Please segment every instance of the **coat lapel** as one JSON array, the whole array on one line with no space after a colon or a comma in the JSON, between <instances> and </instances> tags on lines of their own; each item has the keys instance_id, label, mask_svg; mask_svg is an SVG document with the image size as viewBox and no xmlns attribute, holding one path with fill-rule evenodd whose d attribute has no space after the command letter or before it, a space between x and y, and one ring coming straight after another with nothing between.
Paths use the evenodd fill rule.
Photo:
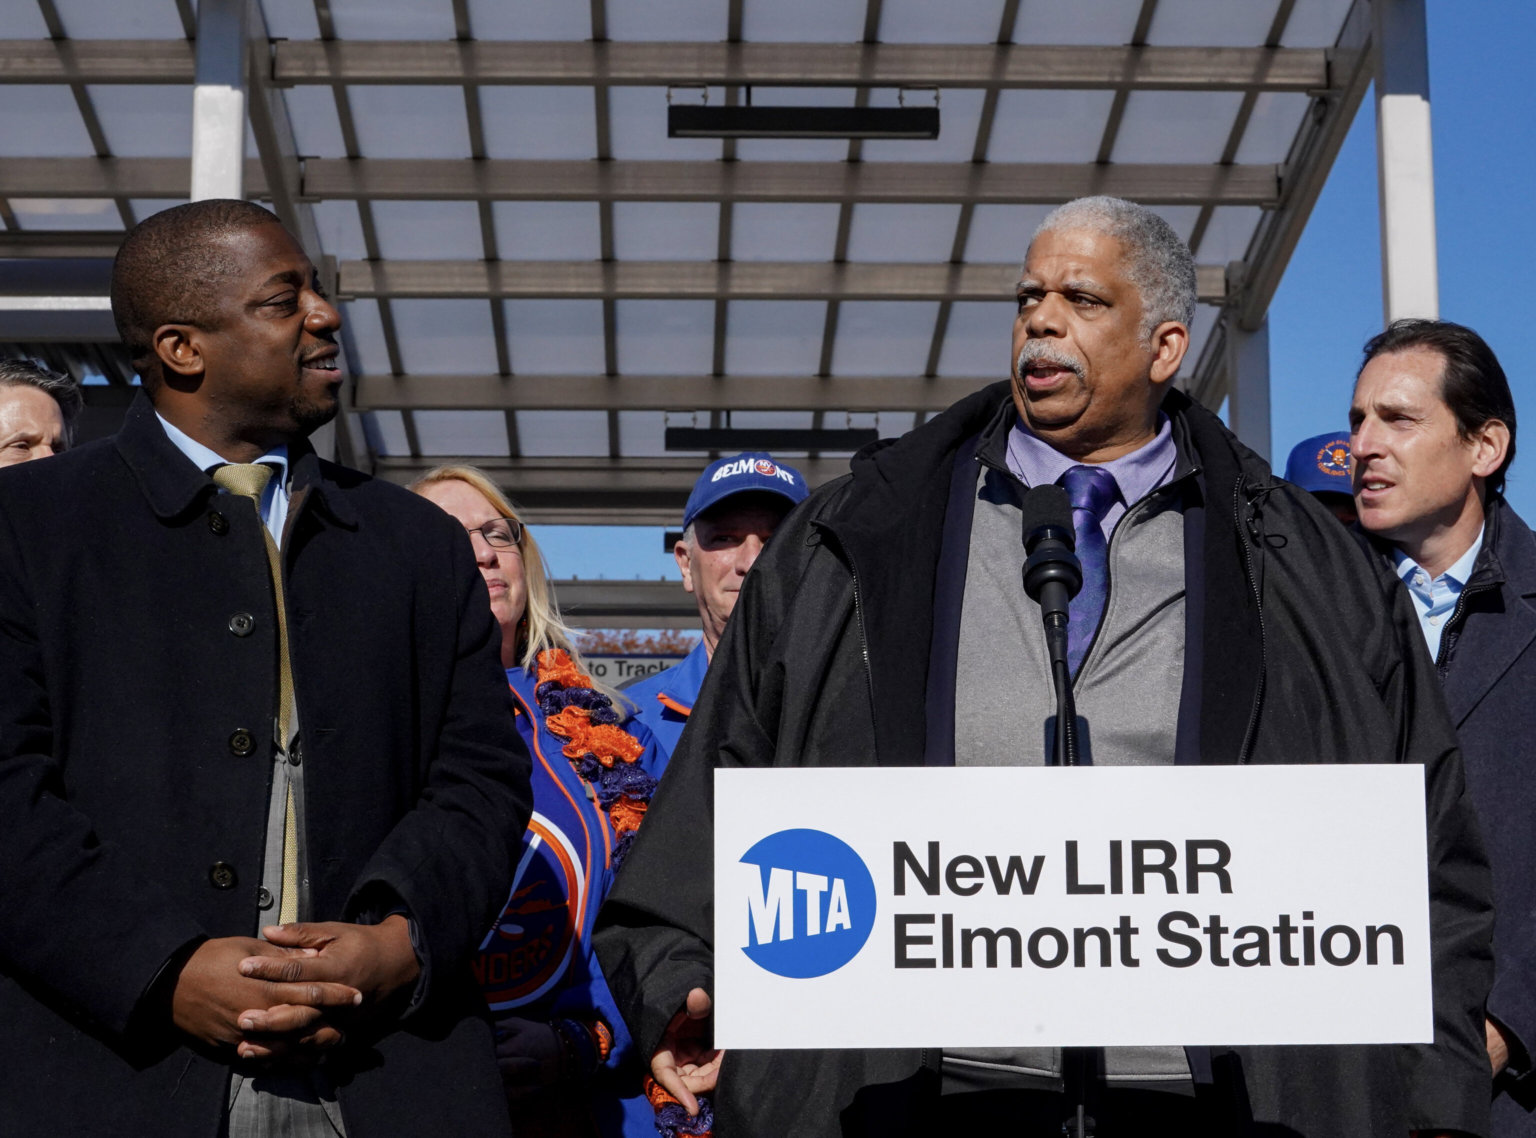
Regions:
<instances>
[{"instance_id":1,"label":"coat lapel","mask_svg":"<svg viewBox=\"0 0 1536 1138\"><path fill-rule=\"evenodd\" d=\"M1470 611L1456 647L1455 663L1445 675L1444 686L1447 705L1457 730L1536 638L1536 537L1501 500L1495 500L1488 512L1488 554L1483 571L1490 573L1500 586L1469 600Z\"/></svg>"}]
</instances>

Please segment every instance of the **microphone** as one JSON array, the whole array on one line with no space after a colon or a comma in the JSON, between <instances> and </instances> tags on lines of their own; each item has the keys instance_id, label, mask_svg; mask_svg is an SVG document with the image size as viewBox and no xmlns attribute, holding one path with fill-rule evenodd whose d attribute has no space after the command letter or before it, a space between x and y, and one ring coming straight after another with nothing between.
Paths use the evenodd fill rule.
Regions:
<instances>
[{"instance_id":1,"label":"microphone","mask_svg":"<svg viewBox=\"0 0 1536 1138\"><path fill-rule=\"evenodd\" d=\"M1051 729L1053 762L1057 765L1079 765L1079 734L1068 654L1069 603L1082 587L1082 568L1075 554L1075 534L1067 490L1055 484L1030 488L1022 498L1022 532L1026 558L1022 572L1024 591L1040 606L1058 709Z\"/></svg>"},{"instance_id":2,"label":"microphone","mask_svg":"<svg viewBox=\"0 0 1536 1138\"><path fill-rule=\"evenodd\" d=\"M1075 536L1068 493L1062 486L1045 485L1031 488L1025 493L1022 503L1022 532L1027 559L1023 568L1023 586L1027 595L1041 606L1049 640L1053 629L1059 628L1062 634L1062 660L1067 659L1065 634L1068 617L1068 603L1080 590L1082 583L1081 565L1075 554Z\"/></svg>"}]
</instances>

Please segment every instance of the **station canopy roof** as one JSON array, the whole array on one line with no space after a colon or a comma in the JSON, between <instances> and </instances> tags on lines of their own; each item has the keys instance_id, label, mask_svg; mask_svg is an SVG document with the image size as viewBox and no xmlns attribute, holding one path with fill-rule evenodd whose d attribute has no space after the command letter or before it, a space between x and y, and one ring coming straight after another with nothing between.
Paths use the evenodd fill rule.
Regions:
<instances>
[{"instance_id":1,"label":"station canopy roof","mask_svg":"<svg viewBox=\"0 0 1536 1138\"><path fill-rule=\"evenodd\" d=\"M1257 327L1371 76L1365 0L564 0L260 0L252 19L245 194L271 204L298 231L344 303L350 406L335 439L342 459L398 481L450 460L483 465L540 521L672 523L708 450L667 450L667 428L903 431L1008 369L1013 286L1029 235L1054 204L1088 193L1114 193L1154 205L1195 250L1202 301L1181 385L1218 407L1228 383L1227 329ZM93 430L110 430L134 383L104 301L110 259L126 226L188 195L198 12L193 0L14 0L0 8L0 355L33 354L88 378ZM669 139L668 102L759 105L940 105L937 140ZM784 450L817 483L846 469L846 450Z\"/></svg>"}]
</instances>

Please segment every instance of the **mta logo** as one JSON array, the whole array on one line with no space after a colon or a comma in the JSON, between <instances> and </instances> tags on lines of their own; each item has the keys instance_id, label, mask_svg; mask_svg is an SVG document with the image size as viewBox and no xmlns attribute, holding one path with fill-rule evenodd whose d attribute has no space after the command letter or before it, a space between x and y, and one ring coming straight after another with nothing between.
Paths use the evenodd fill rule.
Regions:
<instances>
[{"instance_id":1,"label":"mta logo","mask_svg":"<svg viewBox=\"0 0 1536 1138\"><path fill-rule=\"evenodd\" d=\"M828 975L850 962L864 946L873 928L877 898L872 877L861 857L840 839L819 830L795 829L778 832L757 842L740 860L758 869L746 899L750 917L745 954L766 971L789 978L801 979Z\"/></svg>"}]
</instances>

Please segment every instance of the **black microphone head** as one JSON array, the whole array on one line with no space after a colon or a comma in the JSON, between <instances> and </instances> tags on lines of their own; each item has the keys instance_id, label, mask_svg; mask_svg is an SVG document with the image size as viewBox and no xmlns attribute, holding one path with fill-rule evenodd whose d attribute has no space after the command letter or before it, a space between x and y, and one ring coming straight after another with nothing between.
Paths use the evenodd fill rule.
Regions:
<instances>
[{"instance_id":1,"label":"black microphone head","mask_svg":"<svg viewBox=\"0 0 1536 1138\"><path fill-rule=\"evenodd\" d=\"M1060 532L1049 534L1063 541L1069 549L1075 549L1075 536L1069 495L1063 487L1056 485L1043 485L1030 488L1024 495L1022 501L1022 530L1027 548L1036 535L1045 536L1044 531L1051 528Z\"/></svg>"}]
</instances>

